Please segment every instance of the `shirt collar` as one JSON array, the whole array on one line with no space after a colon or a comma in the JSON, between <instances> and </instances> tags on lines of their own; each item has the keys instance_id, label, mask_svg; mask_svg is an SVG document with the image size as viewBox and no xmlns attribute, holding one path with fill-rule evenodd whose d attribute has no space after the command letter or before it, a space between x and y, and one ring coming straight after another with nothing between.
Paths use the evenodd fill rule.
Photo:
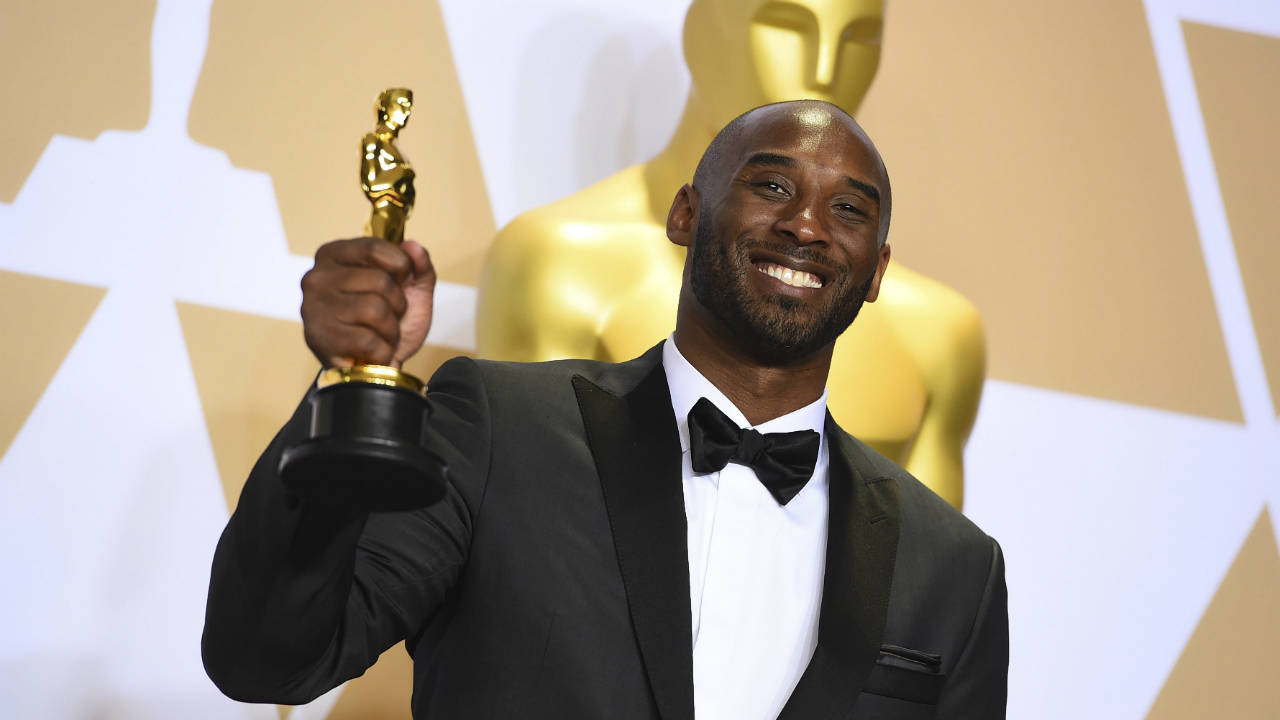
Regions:
<instances>
[{"instance_id":1,"label":"shirt collar","mask_svg":"<svg viewBox=\"0 0 1280 720\"><path fill-rule=\"evenodd\" d=\"M673 410L678 428L682 453L689 451L688 414L699 398L705 397L741 428L753 428L762 433L812 430L824 436L827 396L827 391L825 387L820 398L805 406L789 413L756 426L751 425L740 410L717 388L698 371L680 352L672 335L664 342L662 359L671 397Z\"/></svg>"}]
</instances>

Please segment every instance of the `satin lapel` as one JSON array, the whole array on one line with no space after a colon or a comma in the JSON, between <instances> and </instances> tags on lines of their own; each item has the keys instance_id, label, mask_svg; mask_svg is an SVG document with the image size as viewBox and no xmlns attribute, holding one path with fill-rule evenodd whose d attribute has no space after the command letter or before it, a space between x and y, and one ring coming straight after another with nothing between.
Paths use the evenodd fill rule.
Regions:
<instances>
[{"instance_id":1,"label":"satin lapel","mask_svg":"<svg viewBox=\"0 0 1280 720\"><path fill-rule=\"evenodd\" d=\"M603 490L619 564L635 633L656 705L664 720L692 720L694 715L691 621L686 519L680 466L681 454L665 374L659 361L634 389L622 396L615 395L580 376L574 376L573 383Z\"/></svg>"},{"instance_id":2,"label":"satin lapel","mask_svg":"<svg viewBox=\"0 0 1280 720\"><path fill-rule=\"evenodd\" d=\"M839 429L828 414L825 431L830 446L828 547L817 645L813 658L780 716L780 720L848 717L879 652L885 625L899 533L899 511L896 482L877 471L864 453Z\"/></svg>"}]
</instances>

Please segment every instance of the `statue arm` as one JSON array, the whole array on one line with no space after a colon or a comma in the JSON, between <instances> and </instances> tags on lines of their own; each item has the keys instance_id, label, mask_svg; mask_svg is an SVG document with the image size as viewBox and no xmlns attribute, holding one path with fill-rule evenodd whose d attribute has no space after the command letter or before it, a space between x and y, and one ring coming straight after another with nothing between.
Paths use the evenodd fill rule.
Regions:
<instances>
[{"instance_id":1,"label":"statue arm","mask_svg":"<svg viewBox=\"0 0 1280 720\"><path fill-rule=\"evenodd\" d=\"M362 189L373 197L392 195L407 200L407 204L412 204L413 194L412 179L415 173L394 146L383 141L376 134L368 133L361 140L362 151L360 172ZM381 158L384 153L390 154L394 161L389 168L383 166ZM405 183L406 178L411 181Z\"/></svg>"},{"instance_id":2,"label":"statue arm","mask_svg":"<svg viewBox=\"0 0 1280 720\"><path fill-rule=\"evenodd\" d=\"M477 313L477 350L483 358L516 361L540 361L568 358L606 359L599 334L606 312L602 296L594 286L592 267L592 248L575 246L563 240L561 234L534 218L521 216L501 231L489 251L480 283Z\"/></svg>"},{"instance_id":3,"label":"statue arm","mask_svg":"<svg viewBox=\"0 0 1280 720\"><path fill-rule=\"evenodd\" d=\"M943 324L922 343L918 336L911 344L924 377L928 398L920 427L904 466L957 509L962 507L964 492L964 448L974 424L984 383L986 354L983 326L977 310L966 300L955 294L945 311L933 316Z\"/></svg>"},{"instance_id":4,"label":"statue arm","mask_svg":"<svg viewBox=\"0 0 1280 720\"><path fill-rule=\"evenodd\" d=\"M362 137L361 144L362 153L361 158L361 180L371 178L377 175L378 168L376 162L379 152L380 141L374 133L367 133Z\"/></svg>"}]
</instances>

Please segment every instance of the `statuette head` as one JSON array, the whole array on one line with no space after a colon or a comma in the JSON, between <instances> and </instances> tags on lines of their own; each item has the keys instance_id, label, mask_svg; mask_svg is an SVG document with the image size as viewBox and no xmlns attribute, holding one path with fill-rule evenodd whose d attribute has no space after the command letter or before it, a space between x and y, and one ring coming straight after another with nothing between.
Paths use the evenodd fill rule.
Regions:
<instances>
[{"instance_id":1,"label":"statuette head","mask_svg":"<svg viewBox=\"0 0 1280 720\"><path fill-rule=\"evenodd\" d=\"M884 9L883 0L692 0L684 25L684 54L692 77L693 89L710 114L705 120L717 130L743 111L766 104L799 99L814 99L833 103L848 112L854 112L864 97L878 68Z\"/></svg>"},{"instance_id":2,"label":"statuette head","mask_svg":"<svg viewBox=\"0 0 1280 720\"><path fill-rule=\"evenodd\" d=\"M413 94L411 90L403 88L390 88L382 92L379 96L375 106L376 115L379 123L394 132L406 125L412 110Z\"/></svg>"}]
</instances>

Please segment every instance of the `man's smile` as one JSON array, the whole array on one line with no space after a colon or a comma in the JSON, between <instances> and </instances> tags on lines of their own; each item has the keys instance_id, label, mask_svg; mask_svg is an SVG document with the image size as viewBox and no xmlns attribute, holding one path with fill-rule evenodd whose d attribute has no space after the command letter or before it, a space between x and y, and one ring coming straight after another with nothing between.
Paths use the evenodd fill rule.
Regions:
<instances>
[{"instance_id":1,"label":"man's smile","mask_svg":"<svg viewBox=\"0 0 1280 720\"><path fill-rule=\"evenodd\" d=\"M754 264L758 271L778 280L791 287L815 289L823 287L823 282L818 276L808 272L788 268L771 262L758 261Z\"/></svg>"},{"instance_id":2,"label":"man's smile","mask_svg":"<svg viewBox=\"0 0 1280 720\"><path fill-rule=\"evenodd\" d=\"M772 278L787 288L802 290L806 294L824 287L834 272L825 266L810 260L798 258L786 253L756 247L747 255L757 271Z\"/></svg>"}]
</instances>

